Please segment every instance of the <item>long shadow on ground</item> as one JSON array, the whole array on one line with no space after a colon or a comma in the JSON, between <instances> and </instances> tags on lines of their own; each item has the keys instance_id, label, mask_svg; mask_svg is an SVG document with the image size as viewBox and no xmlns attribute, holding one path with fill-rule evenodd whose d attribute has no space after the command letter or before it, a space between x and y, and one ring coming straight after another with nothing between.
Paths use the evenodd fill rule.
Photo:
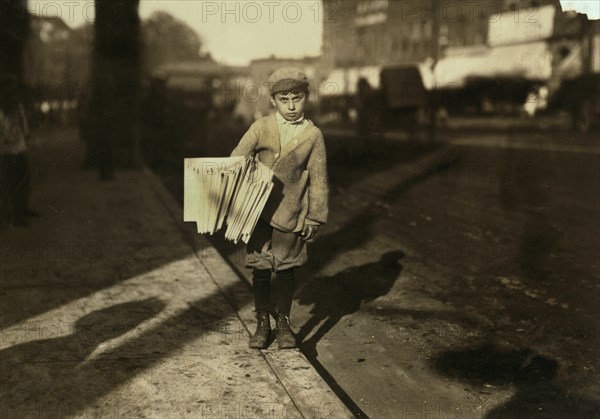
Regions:
<instances>
[{"instance_id":1,"label":"long shadow on ground","mask_svg":"<svg viewBox=\"0 0 600 419\"><path fill-rule=\"evenodd\" d=\"M296 297L300 305L312 305L311 316L307 323L303 325L297 335L298 341L302 342L302 349L306 355L316 359L318 355L317 344L344 316L353 314L360 309L362 303L370 302L388 293L399 276L402 269L400 262L404 254L398 250L382 255L379 261L344 270L330 277L317 277L312 279ZM314 330L321 322L325 322L318 329ZM314 332L310 338L306 339L312 330Z\"/></svg>"},{"instance_id":2,"label":"long shadow on ground","mask_svg":"<svg viewBox=\"0 0 600 419\"><path fill-rule=\"evenodd\" d=\"M95 402L154 366L174 356L187 344L212 331L220 331L214 345L228 345L226 339L240 339L224 328L223 320L232 313L219 292L191 303L189 308L143 332L135 330L139 324L158 315L165 305L158 299L139 300L112 306L91 313L79 319L74 325L72 335L34 341L10 347L0 352L0 369L2 377L2 390L0 397L3 417L74 417L79 411L94 412L100 416L139 417L147 411L148 406L138 407L133 401L128 404L108 406L96 406ZM86 359L101 343L114 338L120 339L117 346L91 359ZM223 291L235 293L238 287L247 288L240 282ZM202 374L211 375L210 368L204 368ZM114 403L122 403L121 398L115 397Z\"/></svg>"},{"instance_id":3,"label":"long shadow on ground","mask_svg":"<svg viewBox=\"0 0 600 419\"><path fill-rule=\"evenodd\" d=\"M516 394L507 402L494 408L486 415L486 419L529 419L536 418L595 419L600 417L600 402L561 389L554 381L559 365L558 361L528 349L518 349L502 347L490 344L484 344L474 347L447 351L439 354L433 360L432 365L440 374L466 382L475 387L484 390L486 385L516 388Z\"/></svg>"}]
</instances>

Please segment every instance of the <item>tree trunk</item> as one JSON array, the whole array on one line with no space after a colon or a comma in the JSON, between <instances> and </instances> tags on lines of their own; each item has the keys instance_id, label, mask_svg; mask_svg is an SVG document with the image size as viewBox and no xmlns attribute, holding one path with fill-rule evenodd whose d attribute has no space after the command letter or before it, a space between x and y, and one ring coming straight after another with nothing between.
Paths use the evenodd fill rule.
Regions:
<instances>
[{"instance_id":1,"label":"tree trunk","mask_svg":"<svg viewBox=\"0 0 600 419\"><path fill-rule=\"evenodd\" d=\"M29 30L29 16L27 10L27 0L0 0L0 74L5 73L9 73L13 75L21 82L23 77L23 54L24 46L28 36Z\"/></svg>"},{"instance_id":2,"label":"tree trunk","mask_svg":"<svg viewBox=\"0 0 600 419\"><path fill-rule=\"evenodd\" d=\"M139 0L96 0L95 37L92 76L92 94L87 111L92 125L88 135L92 138L84 138L87 144L88 160L98 168L101 180L113 179L115 168L129 168L139 166L140 160L138 151L139 135L139 104L141 47L140 36L140 22L138 14Z\"/></svg>"}]
</instances>

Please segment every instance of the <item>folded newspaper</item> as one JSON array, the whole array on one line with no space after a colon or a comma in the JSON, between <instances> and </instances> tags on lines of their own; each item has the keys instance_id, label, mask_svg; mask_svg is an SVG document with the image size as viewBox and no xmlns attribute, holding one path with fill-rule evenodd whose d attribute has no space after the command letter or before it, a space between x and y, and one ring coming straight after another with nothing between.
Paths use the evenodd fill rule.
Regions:
<instances>
[{"instance_id":1,"label":"folded newspaper","mask_svg":"<svg viewBox=\"0 0 600 419\"><path fill-rule=\"evenodd\" d=\"M222 158L186 158L184 162L184 222L196 222L198 234L213 234L226 224L225 238L236 243L240 240L247 243L255 227L259 217L266 203L273 186L272 177L272 170L256 159L241 156Z\"/></svg>"}]
</instances>

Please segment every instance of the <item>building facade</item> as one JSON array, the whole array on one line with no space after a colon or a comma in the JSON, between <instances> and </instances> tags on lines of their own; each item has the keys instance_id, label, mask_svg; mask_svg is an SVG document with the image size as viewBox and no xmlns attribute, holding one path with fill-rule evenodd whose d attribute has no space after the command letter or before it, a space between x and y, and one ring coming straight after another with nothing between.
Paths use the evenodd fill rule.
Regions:
<instances>
[{"instance_id":1,"label":"building facade","mask_svg":"<svg viewBox=\"0 0 600 419\"><path fill-rule=\"evenodd\" d=\"M514 13L514 19L534 19L523 10L531 10L546 4L554 4L560 6L559 0L484 0L480 1L466 0L323 0L323 18L324 22L323 41L323 56L326 63L332 68L344 68L425 62L429 60L436 61L446 54L448 50L477 46L486 46L488 39L488 29L490 17L511 9Z\"/></svg>"}]
</instances>

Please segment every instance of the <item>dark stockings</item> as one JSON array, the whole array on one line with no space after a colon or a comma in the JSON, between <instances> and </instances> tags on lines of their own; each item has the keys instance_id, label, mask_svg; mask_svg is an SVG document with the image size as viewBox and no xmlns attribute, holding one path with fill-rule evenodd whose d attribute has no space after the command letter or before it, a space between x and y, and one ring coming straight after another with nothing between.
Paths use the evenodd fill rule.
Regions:
<instances>
[{"instance_id":1,"label":"dark stockings","mask_svg":"<svg viewBox=\"0 0 600 419\"><path fill-rule=\"evenodd\" d=\"M278 313L287 316L289 319L291 308L294 292L294 268L290 268L285 270L279 271L277 273L277 290Z\"/></svg>"},{"instance_id":2,"label":"dark stockings","mask_svg":"<svg viewBox=\"0 0 600 419\"><path fill-rule=\"evenodd\" d=\"M294 291L294 267L288 269L276 272L277 278L277 296L278 312L288 317L290 314ZM270 270L259 270L255 269L253 272L253 288L256 313L268 312L270 307L270 282L271 274Z\"/></svg>"},{"instance_id":3,"label":"dark stockings","mask_svg":"<svg viewBox=\"0 0 600 419\"><path fill-rule=\"evenodd\" d=\"M257 313L268 313L270 306L270 287L271 271L267 269L268 270L261 270L255 269L253 272L253 289L255 304L255 309Z\"/></svg>"}]
</instances>

